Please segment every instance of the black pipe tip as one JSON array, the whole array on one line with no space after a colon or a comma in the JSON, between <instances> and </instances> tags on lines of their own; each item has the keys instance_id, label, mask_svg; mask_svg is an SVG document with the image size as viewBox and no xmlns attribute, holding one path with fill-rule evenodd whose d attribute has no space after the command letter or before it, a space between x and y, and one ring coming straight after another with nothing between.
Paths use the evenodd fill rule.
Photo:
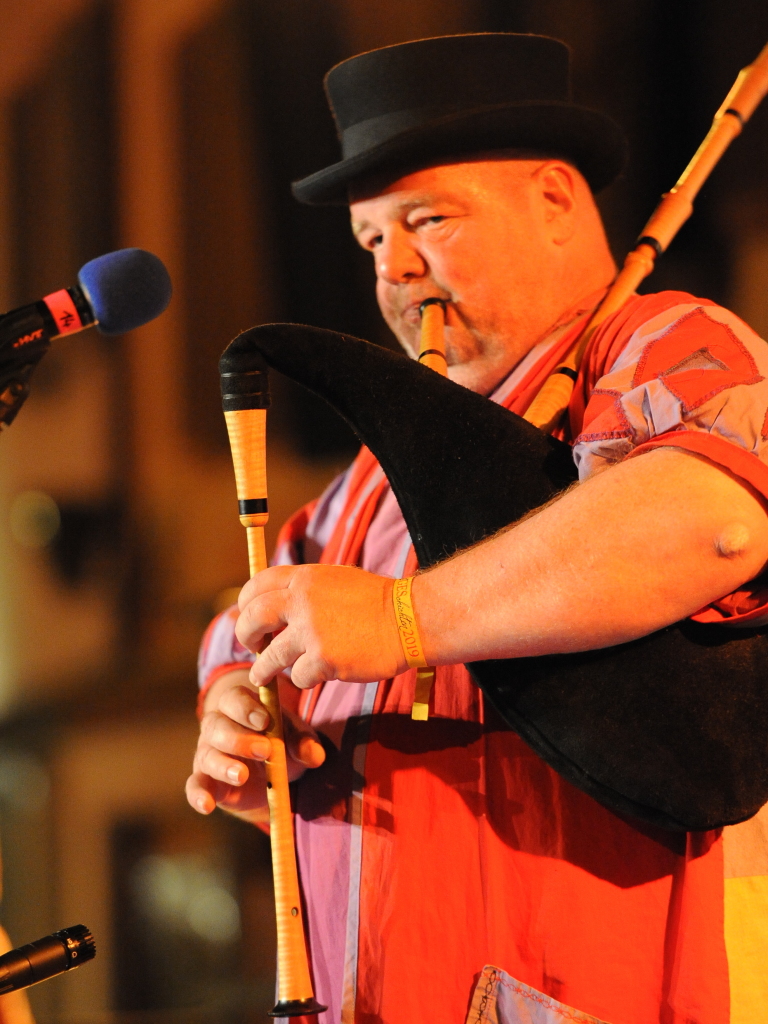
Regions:
<instances>
[{"instance_id":1,"label":"black pipe tip","mask_svg":"<svg viewBox=\"0 0 768 1024\"><path fill-rule=\"evenodd\" d=\"M423 316L425 308L430 305L440 305L445 313L447 306L447 301L436 297L429 297L422 302L419 307L419 313Z\"/></svg>"},{"instance_id":2,"label":"black pipe tip","mask_svg":"<svg viewBox=\"0 0 768 1024\"><path fill-rule=\"evenodd\" d=\"M272 1017L295 1017L305 1015L318 1014L327 1010L327 1007L321 1004L313 997L305 1000L282 1000L277 1003L275 1007L268 1015Z\"/></svg>"}]
</instances>

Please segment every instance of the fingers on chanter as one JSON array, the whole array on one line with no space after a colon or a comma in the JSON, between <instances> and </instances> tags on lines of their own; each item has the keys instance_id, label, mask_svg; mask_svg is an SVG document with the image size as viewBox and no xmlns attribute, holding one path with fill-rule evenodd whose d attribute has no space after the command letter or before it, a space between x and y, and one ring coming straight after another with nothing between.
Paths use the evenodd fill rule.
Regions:
<instances>
[{"instance_id":1,"label":"fingers on chanter","mask_svg":"<svg viewBox=\"0 0 768 1024\"><path fill-rule=\"evenodd\" d=\"M201 735L195 759L196 764L215 778L238 785L243 783L239 772L235 771L235 766L240 764L240 759L263 761L269 757L271 752L271 741L264 735L231 720L228 716L214 711L206 714L201 723ZM221 766L225 764L230 774L222 775ZM205 759L211 759L211 764L215 770L209 771ZM221 757L214 757L209 751L214 751ZM226 757L226 762L220 759Z\"/></svg>"},{"instance_id":2,"label":"fingers on chanter","mask_svg":"<svg viewBox=\"0 0 768 1024\"><path fill-rule=\"evenodd\" d=\"M235 626L235 634L240 643L251 651L256 651L265 637L270 634L278 633L284 629L287 623L288 608L290 597L288 590L282 589L255 597L243 605Z\"/></svg>"},{"instance_id":3,"label":"fingers on chanter","mask_svg":"<svg viewBox=\"0 0 768 1024\"><path fill-rule=\"evenodd\" d=\"M249 678L250 683L256 687L265 685L287 669L291 669L291 682L295 685L293 678L293 667L302 654L301 645L296 641L294 631L288 628L270 638L270 642L258 656L251 668Z\"/></svg>"},{"instance_id":4,"label":"fingers on chanter","mask_svg":"<svg viewBox=\"0 0 768 1024\"><path fill-rule=\"evenodd\" d=\"M185 791L188 802L193 809L203 814L210 814L215 808L217 803L215 793L217 786L216 782L201 772L195 770L188 778L185 785Z\"/></svg>"},{"instance_id":5,"label":"fingers on chanter","mask_svg":"<svg viewBox=\"0 0 768 1024\"><path fill-rule=\"evenodd\" d=\"M310 689L329 679L334 678L336 674L328 663L306 652L297 657L292 666L291 673L291 681L298 689Z\"/></svg>"},{"instance_id":6,"label":"fingers on chanter","mask_svg":"<svg viewBox=\"0 0 768 1024\"><path fill-rule=\"evenodd\" d=\"M216 780L202 771L194 771L187 781L186 786L186 795L189 803L197 812L208 815L218 806L230 809L237 809L246 794L246 789Z\"/></svg>"},{"instance_id":7,"label":"fingers on chanter","mask_svg":"<svg viewBox=\"0 0 768 1024\"><path fill-rule=\"evenodd\" d=\"M247 604L255 598L263 594L273 591L286 589L289 585L292 577L296 573L297 566L272 566L258 573L249 579L240 592L238 603L240 610L244 609Z\"/></svg>"},{"instance_id":8,"label":"fingers on chanter","mask_svg":"<svg viewBox=\"0 0 768 1024\"><path fill-rule=\"evenodd\" d=\"M243 684L232 688L224 692L218 702L218 710L233 722L249 730L263 731L269 727L270 721L269 714L259 698L257 689L249 684Z\"/></svg>"},{"instance_id":9,"label":"fingers on chanter","mask_svg":"<svg viewBox=\"0 0 768 1024\"><path fill-rule=\"evenodd\" d=\"M219 782L229 786L241 786L246 782L249 776L249 769L240 759L233 757L207 742L204 737L199 741L193 764L193 772L200 772L215 782Z\"/></svg>"}]
</instances>

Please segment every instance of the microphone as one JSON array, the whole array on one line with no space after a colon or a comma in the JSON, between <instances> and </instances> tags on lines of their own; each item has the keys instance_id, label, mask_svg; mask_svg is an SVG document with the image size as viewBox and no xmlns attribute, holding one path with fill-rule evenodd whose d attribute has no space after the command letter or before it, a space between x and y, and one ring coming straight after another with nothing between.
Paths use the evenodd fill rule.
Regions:
<instances>
[{"instance_id":1,"label":"microphone","mask_svg":"<svg viewBox=\"0 0 768 1024\"><path fill-rule=\"evenodd\" d=\"M86 263L79 272L77 285L54 292L36 302L0 316L0 427L12 422L29 393L29 380L34 369L49 347L52 339L77 332L95 324L104 335L121 334L139 327L160 315L168 305L172 291L170 278L162 261L150 252L136 248L127 248L106 254Z\"/></svg>"},{"instance_id":2,"label":"microphone","mask_svg":"<svg viewBox=\"0 0 768 1024\"><path fill-rule=\"evenodd\" d=\"M69 970L95 957L96 951L94 939L86 926L79 924L59 931L0 956L0 995L25 988Z\"/></svg>"}]
</instances>

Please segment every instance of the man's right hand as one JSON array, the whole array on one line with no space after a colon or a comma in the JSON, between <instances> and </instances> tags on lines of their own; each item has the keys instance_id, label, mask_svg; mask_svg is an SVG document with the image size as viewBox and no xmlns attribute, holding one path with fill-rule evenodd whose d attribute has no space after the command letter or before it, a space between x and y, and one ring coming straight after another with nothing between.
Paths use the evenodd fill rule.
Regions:
<instances>
[{"instance_id":1,"label":"man's right hand","mask_svg":"<svg viewBox=\"0 0 768 1024\"><path fill-rule=\"evenodd\" d=\"M263 733L270 725L269 716L258 697L258 690L249 683L247 670L237 670L220 677L206 694L199 738L191 774L186 783L187 802L198 812L209 815L217 806L255 824L268 822L268 815L264 763L271 753L270 740ZM319 767L325 759L325 752L314 731L292 711L287 709L284 702L283 712L289 780L294 782L306 769Z\"/></svg>"}]
</instances>

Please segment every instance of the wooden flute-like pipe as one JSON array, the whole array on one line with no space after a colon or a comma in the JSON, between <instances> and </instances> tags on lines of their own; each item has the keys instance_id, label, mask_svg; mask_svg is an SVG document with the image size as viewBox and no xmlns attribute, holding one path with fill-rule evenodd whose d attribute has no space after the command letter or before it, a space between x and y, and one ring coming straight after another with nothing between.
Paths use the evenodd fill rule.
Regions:
<instances>
[{"instance_id":1,"label":"wooden flute-like pipe","mask_svg":"<svg viewBox=\"0 0 768 1024\"><path fill-rule=\"evenodd\" d=\"M271 717L266 733L271 745L270 757L265 764L277 929L278 1001L270 1016L289 1017L316 1014L326 1009L314 999L305 937L296 856L282 717L276 679L259 688L259 697ZM222 357L221 381L224 410L234 465L241 523L246 527L251 577L267 567L264 528L268 520L268 505L266 471L266 417L269 400L266 368L227 372L235 358L225 362L232 345Z\"/></svg>"},{"instance_id":2,"label":"wooden flute-like pipe","mask_svg":"<svg viewBox=\"0 0 768 1024\"><path fill-rule=\"evenodd\" d=\"M420 348L418 358L419 362L443 376L447 376L447 362L444 335L446 301L438 298L429 298L423 301L419 308L421 316Z\"/></svg>"},{"instance_id":3,"label":"wooden flute-like pipe","mask_svg":"<svg viewBox=\"0 0 768 1024\"><path fill-rule=\"evenodd\" d=\"M721 157L768 91L768 44L752 64L742 70L715 116L710 130L671 191L665 194L645 227L634 248L627 256L621 270L574 346L547 380L523 417L546 432L556 429L568 406L584 353L597 328L610 316L624 305L640 284L653 270L656 258L664 252L692 212L694 199Z\"/></svg>"},{"instance_id":4,"label":"wooden flute-like pipe","mask_svg":"<svg viewBox=\"0 0 768 1024\"><path fill-rule=\"evenodd\" d=\"M442 376L447 376L447 362L444 337L446 301L438 298L429 298L420 304L421 322L420 345L418 361ZM430 693L435 679L435 669L431 667L417 669L415 692L411 715L413 721L428 721Z\"/></svg>"}]
</instances>

